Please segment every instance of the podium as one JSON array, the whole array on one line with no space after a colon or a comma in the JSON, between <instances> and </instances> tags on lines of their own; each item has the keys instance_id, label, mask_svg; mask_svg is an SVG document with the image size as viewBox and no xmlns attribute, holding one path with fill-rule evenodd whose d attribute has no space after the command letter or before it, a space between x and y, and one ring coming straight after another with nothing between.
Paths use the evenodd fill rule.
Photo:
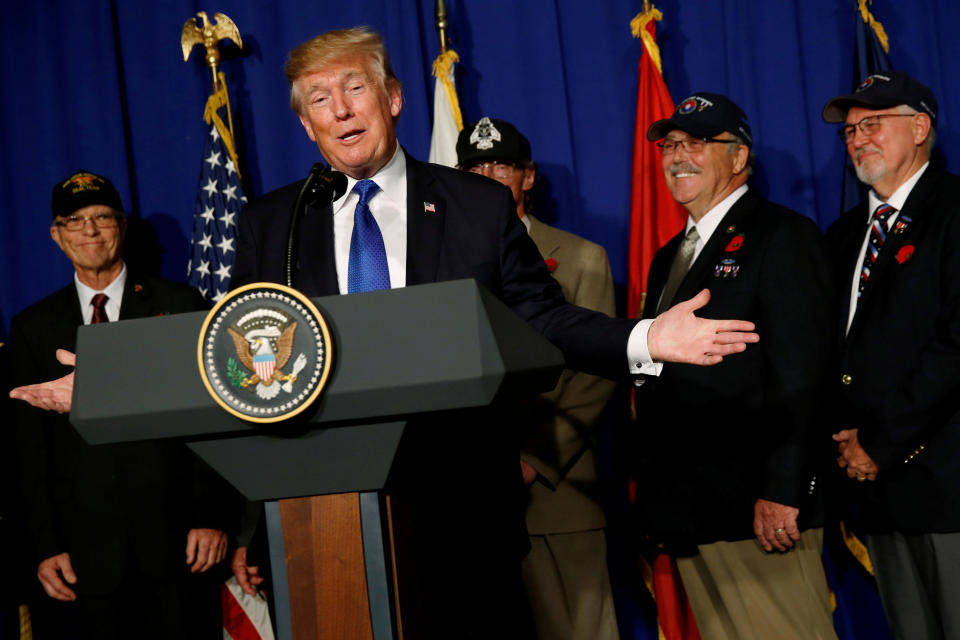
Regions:
<instances>
[{"instance_id":1,"label":"podium","mask_svg":"<svg viewBox=\"0 0 960 640\"><path fill-rule=\"evenodd\" d=\"M521 390L527 395L553 388L564 364L561 353L482 286L470 279L313 300L332 332L332 371L325 391L309 410L289 423L262 425L239 420L218 406L203 387L197 363L197 342L206 312L83 326L77 334L78 357L71 422L90 444L179 437L248 499L265 501L278 638L369 638L377 640L415 636L404 631L410 593L398 541L408 535L402 518L392 511L388 483L401 466L425 462L397 455L404 435L419 418L485 408Z\"/></svg>"}]
</instances>

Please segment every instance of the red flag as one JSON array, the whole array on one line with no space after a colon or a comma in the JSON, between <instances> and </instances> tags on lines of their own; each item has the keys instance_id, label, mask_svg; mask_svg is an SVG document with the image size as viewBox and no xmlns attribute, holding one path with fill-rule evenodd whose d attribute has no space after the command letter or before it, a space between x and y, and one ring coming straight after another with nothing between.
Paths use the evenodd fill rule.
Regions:
<instances>
[{"instance_id":1,"label":"red flag","mask_svg":"<svg viewBox=\"0 0 960 640\"><path fill-rule=\"evenodd\" d=\"M646 133L652 122L670 117L674 110L674 105L661 73L660 56L655 37L655 21L662 19L661 12L651 6L649 10L638 15L631 23L634 35L642 39L645 48L638 65L638 89L634 144L629 241L628 310L629 317L638 317L642 312L650 263L655 252L683 229L687 214L675 201L668 189L661 168L659 148L646 139Z\"/></svg>"}]
</instances>

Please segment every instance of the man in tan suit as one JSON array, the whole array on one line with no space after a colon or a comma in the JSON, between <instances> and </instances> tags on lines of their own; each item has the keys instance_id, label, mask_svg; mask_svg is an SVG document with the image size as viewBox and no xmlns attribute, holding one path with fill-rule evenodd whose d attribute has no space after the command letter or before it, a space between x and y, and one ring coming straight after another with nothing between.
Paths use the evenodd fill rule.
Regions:
<instances>
[{"instance_id":1,"label":"man in tan suit","mask_svg":"<svg viewBox=\"0 0 960 640\"><path fill-rule=\"evenodd\" d=\"M615 386L611 381L565 369L556 388L532 401L523 422L529 426L522 441L520 464L528 492L526 519L532 549L523 562L523 577L539 638L553 640L568 639L616 640L618 634L606 562L605 519L597 500L597 477L594 445L596 425ZM614 283L605 250L597 244L540 222L531 213L531 191L537 175L527 139L510 123L486 117L462 130L457 145L459 167L493 178L512 189L519 216L569 302L614 316Z\"/></svg>"}]
</instances>

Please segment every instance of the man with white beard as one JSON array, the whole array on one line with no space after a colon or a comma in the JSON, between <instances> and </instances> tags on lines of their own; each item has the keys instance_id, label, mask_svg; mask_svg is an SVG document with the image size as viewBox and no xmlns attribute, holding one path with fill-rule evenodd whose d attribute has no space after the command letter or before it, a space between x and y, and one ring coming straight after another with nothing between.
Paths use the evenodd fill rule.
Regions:
<instances>
[{"instance_id":1,"label":"man with white beard","mask_svg":"<svg viewBox=\"0 0 960 640\"><path fill-rule=\"evenodd\" d=\"M841 368L831 376L839 394L838 465L846 470L847 500L859 504L863 530L886 614L896 638L960 638L960 613L955 606L960 588L960 439L960 179L930 164L938 106L930 89L902 72L890 71L869 76L853 94L832 98L822 110L825 122L842 123L839 133L861 181L872 187L866 200L833 223L827 236L836 257L836 281L840 286Z\"/></svg>"}]
</instances>

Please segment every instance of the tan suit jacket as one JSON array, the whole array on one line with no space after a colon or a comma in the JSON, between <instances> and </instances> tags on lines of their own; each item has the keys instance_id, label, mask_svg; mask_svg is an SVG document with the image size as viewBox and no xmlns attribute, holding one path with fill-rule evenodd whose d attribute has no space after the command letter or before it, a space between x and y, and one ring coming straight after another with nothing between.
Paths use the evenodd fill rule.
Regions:
<instances>
[{"instance_id":1,"label":"tan suit jacket","mask_svg":"<svg viewBox=\"0 0 960 640\"><path fill-rule=\"evenodd\" d=\"M615 388L615 382L567 369L563 373L555 389L539 396L531 428L521 446L521 457L538 471L540 476L530 487L526 520L529 534L563 533L603 528L605 524L603 512L598 503L596 460L594 447L596 423ZM613 316L615 312L613 281L608 258L603 247L572 234L549 226L528 215L530 223L529 233L549 267L555 263L552 274L561 286L564 296L569 302Z\"/></svg>"}]
</instances>

